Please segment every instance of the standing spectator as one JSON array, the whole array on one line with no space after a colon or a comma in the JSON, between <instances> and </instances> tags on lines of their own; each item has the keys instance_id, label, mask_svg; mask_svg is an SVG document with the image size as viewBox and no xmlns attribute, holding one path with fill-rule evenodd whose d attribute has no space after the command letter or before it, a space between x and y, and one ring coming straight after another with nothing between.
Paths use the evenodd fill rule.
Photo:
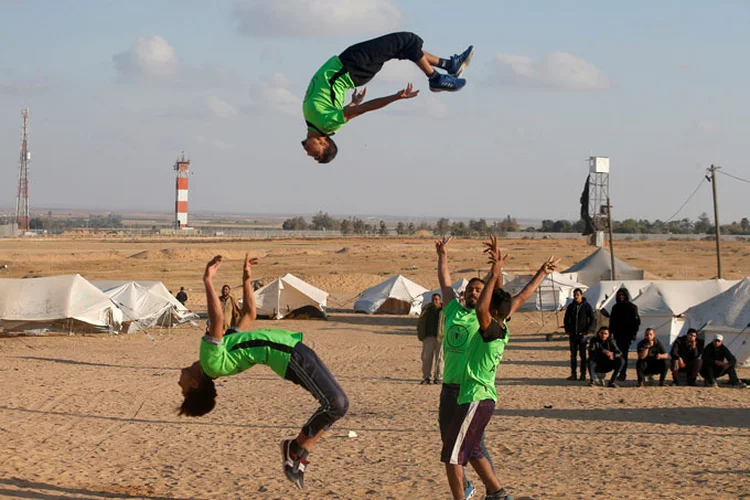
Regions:
<instances>
[{"instance_id":1,"label":"standing spectator","mask_svg":"<svg viewBox=\"0 0 750 500\"><path fill-rule=\"evenodd\" d=\"M620 382L626 380L629 348L636 337L641 323L637 306L630 301L630 296L628 290L624 287L617 290L616 302L612 308L610 315L609 327L613 337L622 355L624 362L617 378Z\"/></svg>"},{"instance_id":2,"label":"standing spectator","mask_svg":"<svg viewBox=\"0 0 750 500\"><path fill-rule=\"evenodd\" d=\"M231 287L226 283L222 288L222 293L220 300L222 304L223 318L223 332L237 325L240 317L240 309L234 296L231 295Z\"/></svg>"},{"instance_id":3,"label":"standing spectator","mask_svg":"<svg viewBox=\"0 0 750 500\"><path fill-rule=\"evenodd\" d=\"M186 305L185 304L188 299L188 296L186 292L184 287L180 287L180 291L176 294L176 298L182 305Z\"/></svg>"},{"instance_id":4,"label":"standing spectator","mask_svg":"<svg viewBox=\"0 0 750 500\"><path fill-rule=\"evenodd\" d=\"M667 361L668 355L662 343L657 339L653 328L647 328L644 334L644 338L637 344L637 360L636 367L639 387L645 387L645 379L647 375L659 374L659 385L664 387L667 371Z\"/></svg>"},{"instance_id":5,"label":"standing spectator","mask_svg":"<svg viewBox=\"0 0 750 500\"><path fill-rule=\"evenodd\" d=\"M567 307L564 319L564 328L569 337L570 357L570 366L571 374L568 380L576 380L577 360L579 354L581 359L580 376L581 382L586 380L587 355L586 354L588 335L592 333L596 323L593 309L584 297L581 288L576 288L573 293L574 297L573 302Z\"/></svg>"},{"instance_id":6,"label":"standing spectator","mask_svg":"<svg viewBox=\"0 0 750 500\"><path fill-rule=\"evenodd\" d=\"M723 345L723 335L716 333L712 342L705 347L702 356L703 364L700 372L705 381L705 385L709 387L718 387L716 379L728 374L733 387L744 388L747 386L738 378L736 371L736 359L725 345Z\"/></svg>"},{"instance_id":7,"label":"standing spectator","mask_svg":"<svg viewBox=\"0 0 750 500\"><path fill-rule=\"evenodd\" d=\"M608 386L614 388L618 387L615 380L624 362L622 355L616 343L611 336L608 327L602 326L589 342L588 351L588 367L591 380L589 385L593 386L598 385L603 385L603 380L600 381L597 374L605 374L611 371L613 372L609 382Z\"/></svg>"},{"instance_id":8,"label":"standing spectator","mask_svg":"<svg viewBox=\"0 0 750 500\"><path fill-rule=\"evenodd\" d=\"M697 377L701 369L703 362L701 357L703 349L698 340L698 334L697 330L690 328L685 336L680 337L675 340L671 350L671 367L673 382L675 386L679 385L678 378L679 372L687 372L687 386L697 386Z\"/></svg>"},{"instance_id":9,"label":"standing spectator","mask_svg":"<svg viewBox=\"0 0 750 500\"><path fill-rule=\"evenodd\" d=\"M443 365L442 356L442 339L439 335L442 306L442 300L439 293L434 293L430 302L420 316L418 323L418 337L422 344L422 377L421 385L430 384L430 374L432 373L434 384L442 384L442 378Z\"/></svg>"}]
</instances>

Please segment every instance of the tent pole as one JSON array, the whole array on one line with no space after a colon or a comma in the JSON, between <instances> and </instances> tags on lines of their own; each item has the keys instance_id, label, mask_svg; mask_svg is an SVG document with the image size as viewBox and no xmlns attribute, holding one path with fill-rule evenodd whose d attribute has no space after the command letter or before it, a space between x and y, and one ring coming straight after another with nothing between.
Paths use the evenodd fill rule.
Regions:
<instances>
[{"instance_id":1,"label":"tent pole","mask_svg":"<svg viewBox=\"0 0 750 500\"><path fill-rule=\"evenodd\" d=\"M607 205L609 233L609 238L611 261L611 280L615 281L616 277L615 260L615 256L613 248L613 227L611 211L611 206L610 199L611 198L607 197Z\"/></svg>"}]
</instances>

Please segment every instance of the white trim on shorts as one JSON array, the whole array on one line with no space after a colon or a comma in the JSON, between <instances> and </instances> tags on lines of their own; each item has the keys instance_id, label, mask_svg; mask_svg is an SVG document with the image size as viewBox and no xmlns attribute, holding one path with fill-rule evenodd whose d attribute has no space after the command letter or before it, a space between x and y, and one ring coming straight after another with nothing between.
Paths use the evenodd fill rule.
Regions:
<instances>
[{"instance_id":1,"label":"white trim on shorts","mask_svg":"<svg viewBox=\"0 0 750 500\"><path fill-rule=\"evenodd\" d=\"M475 412L479 405L480 401L474 401L469 404L468 411L463 421L452 450L449 463L455 465L459 464L458 457L466 435L471 425Z\"/></svg>"}]
</instances>

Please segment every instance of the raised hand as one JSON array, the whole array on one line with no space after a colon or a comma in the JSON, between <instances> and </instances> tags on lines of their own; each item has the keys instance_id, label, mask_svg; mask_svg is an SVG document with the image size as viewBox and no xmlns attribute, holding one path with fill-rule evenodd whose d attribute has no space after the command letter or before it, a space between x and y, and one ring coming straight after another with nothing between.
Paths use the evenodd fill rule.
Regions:
<instances>
[{"instance_id":1,"label":"raised hand","mask_svg":"<svg viewBox=\"0 0 750 500\"><path fill-rule=\"evenodd\" d=\"M410 81L405 88L396 93L396 97L400 99L407 99L416 97L419 93L419 90L413 91L413 85Z\"/></svg>"},{"instance_id":2,"label":"raised hand","mask_svg":"<svg viewBox=\"0 0 750 500\"><path fill-rule=\"evenodd\" d=\"M223 258L220 254L214 257L207 263L204 274L204 281L211 281L216 274L222 262Z\"/></svg>"},{"instance_id":3,"label":"raised hand","mask_svg":"<svg viewBox=\"0 0 750 500\"><path fill-rule=\"evenodd\" d=\"M251 267L258 264L259 260L257 257L251 258L249 256L246 252L245 259L243 269L243 280L247 280L251 278Z\"/></svg>"},{"instance_id":4,"label":"raised hand","mask_svg":"<svg viewBox=\"0 0 750 500\"><path fill-rule=\"evenodd\" d=\"M553 256L551 256L544 262L540 268L545 274L550 274L555 271L561 259L557 259Z\"/></svg>"},{"instance_id":5,"label":"raised hand","mask_svg":"<svg viewBox=\"0 0 750 500\"><path fill-rule=\"evenodd\" d=\"M444 237L440 240L436 240L435 243L436 250L439 257L447 256L447 244L454 238L451 236L449 237Z\"/></svg>"},{"instance_id":6,"label":"raised hand","mask_svg":"<svg viewBox=\"0 0 750 500\"><path fill-rule=\"evenodd\" d=\"M492 264L494 272L500 272L505 262L508 258L510 254L502 254L500 249L499 249L497 237L494 235L490 235L489 241L484 243L486 247L483 252L488 254L488 263Z\"/></svg>"},{"instance_id":7,"label":"raised hand","mask_svg":"<svg viewBox=\"0 0 750 500\"><path fill-rule=\"evenodd\" d=\"M362 103L366 94L366 88L364 88L359 92L357 92L357 89L355 89L352 96L352 100L350 104L350 106L356 106Z\"/></svg>"}]
</instances>

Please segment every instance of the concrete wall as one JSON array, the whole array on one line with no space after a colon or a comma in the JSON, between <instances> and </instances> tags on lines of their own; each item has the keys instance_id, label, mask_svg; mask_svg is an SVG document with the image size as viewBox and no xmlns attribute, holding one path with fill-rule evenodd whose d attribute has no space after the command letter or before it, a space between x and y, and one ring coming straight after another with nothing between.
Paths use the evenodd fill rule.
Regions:
<instances>
[{"instance_id":1,"label":"concrete wall","mask_svg":"<svg viewBox=\"0 0 750 500\"><path fill-rule=\"evenodd\" d=\"M16 223L11 223L13 224L8 224L0 225L0 237L14 237L18 236L18 227Z\"/></svg>"}]
</instances>

